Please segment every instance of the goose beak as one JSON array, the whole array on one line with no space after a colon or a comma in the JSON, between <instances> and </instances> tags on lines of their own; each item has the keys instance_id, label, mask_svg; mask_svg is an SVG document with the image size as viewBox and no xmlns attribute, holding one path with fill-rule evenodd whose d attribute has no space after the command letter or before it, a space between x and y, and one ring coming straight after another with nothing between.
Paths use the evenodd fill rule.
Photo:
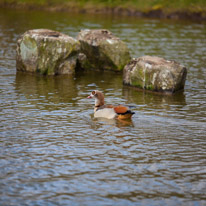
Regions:
<instances>
[{"instance_id":1,"label":"goose beak","mask_svg":"<svg viewBox=\"0 0 206 206\"><path fill-rule=\"evenodd\" d=\"M91 95L87 97L88 99L92 98Z\"/></svg>"}]
</instances>

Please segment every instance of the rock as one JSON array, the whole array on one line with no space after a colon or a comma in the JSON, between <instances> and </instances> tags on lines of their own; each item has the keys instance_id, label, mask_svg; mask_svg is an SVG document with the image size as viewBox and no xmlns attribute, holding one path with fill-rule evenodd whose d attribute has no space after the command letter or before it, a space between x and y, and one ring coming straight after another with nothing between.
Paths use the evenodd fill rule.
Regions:
<instances>
[{"instance_id":1,"label":"rock","mask_svg":"<svg viewBox=\"0 0 206 206\"><path fill-rule=\"evenodd\" d=\"M124 84L134 86L139 88L144 89L161 92L172 93L173 93L184 88L187 73L187 69L185 67L174 61L165 60L165 59L158 57L147 56L143 56L143 57L133 59L130 63L125 66L123 73L123 82Z\"/></svg>"},{"instance_id":2,"label":"rock","mask_svg":"<svg viewBox=\"0 0 206 206\"><path fill-rule=\"evenodd\" d=\"M77 69L84 69L92 67L91 66L91 65L86 55L85 54L80 52L78 55L78 62L76 70Z\"/></svg>"},{"instance_id":3,"label":"rock","mask_svg":"<svg viewBox=\"0 0 206 206\"><path fill-rule=\"evenodd\" d=\"M94 69L107 70L111 70L118 71L123 70L124 67L131 59L130 55L129 50L125 43L118 38L113 35L110 31L100 29L102 30L83 30L78 34L77 38L80 42L81 46L81 52L85 54L87 58L87 63L85 64L84 62L85 69L90 68Z\"/></svg>"},{"instance_id":4,"label":"rock","mask_svg":"<svg viewBox=\"0 0 206 206\"><path fill-rule=\"evenodd\" d=\"M73 73L76 66L77 58L80 49L80 45L78 41L73 38L62 33L46 29L38 29L34 30L30 30L24 33L20 38L17 43L17 49L16 62L17 70L20 71L31 72L35 72L47 75L66 74Z\"/></svg>"}]
</instances>

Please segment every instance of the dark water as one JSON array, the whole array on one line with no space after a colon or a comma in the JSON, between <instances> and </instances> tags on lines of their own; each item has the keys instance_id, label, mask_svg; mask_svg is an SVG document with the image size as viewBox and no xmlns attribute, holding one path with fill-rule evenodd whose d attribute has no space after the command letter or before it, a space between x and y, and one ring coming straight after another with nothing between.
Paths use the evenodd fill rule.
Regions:
<instances>
[{"instance_id":1,"label":"dark water","mask_svg":"<svg viewBox=\"0 0 206 206\"><path fill-rule=\"evenodd\" d=\"M177 22L154 20L141 20L130 18L118 18L98 16L78 15L59 13L31 12L0 10L0 205L50 205L158 205L206 205L206 37L206 25L189 22ZM86 29L107 28L129 44L132 56L155 55L175 60L185 65L188 69L188 73L185 90L173 96L165 96L142 92L123 86L121 75L107 72L101 74L97 72L78 73L74 76L42 77L16 73L15 64L15 51L17 38L27 30L37 28L47 28L57 30L75 37L80 29ZM86 98L90 92L95 89L105 92L107 103L123 103L135 106L135 113L132 122L125 122L93 119L93 101Z\"/></svg>"}]
</instances>

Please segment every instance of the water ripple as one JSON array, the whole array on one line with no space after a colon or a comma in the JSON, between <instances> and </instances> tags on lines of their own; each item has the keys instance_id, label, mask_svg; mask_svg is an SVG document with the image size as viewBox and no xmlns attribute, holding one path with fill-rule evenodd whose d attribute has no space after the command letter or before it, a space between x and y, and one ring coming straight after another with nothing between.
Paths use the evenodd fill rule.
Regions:
<instances>
[{"instance_id":1,"label":"water ripple","mask_svg":"<svg viewBox=\"0 0 206 206\"><path fill-rule=\"evenodd\" d=\"M200 24L153 20L141 20L130 18L119 18L95 16L56 14L51 15L46 13L30 11L31 13L15 11L0 10L0 36L2 40L0 44L0 106L0 205L142 205L205 205L206 177L205 157L206 153L205 134L206 130L205 101L206 94L205 85L206 72L204 63L206 43L205 34L205 24ZM107 28L126 42L131 50L132 56L137 57L145 54L161 56L181 62L188 68L188 75L184 92L171 96L163 96L139 92L132 88L122 86L122 76L118 74L92 72L78 73L72 77L42 77L15 73L15 53L16 41L20 34L29 29L37 27L54 29L71 35L75 37L80 29L91 28ZM129 104L135 112L132 121L122 121L99 119L93 118L93 101L86 98L90 92L95 89L101 90L105 93L107 103L121 104ZM29 26L26 16L30 16ZM12 21L14 14L16 21Z\"/></svg>"}]
</instances>

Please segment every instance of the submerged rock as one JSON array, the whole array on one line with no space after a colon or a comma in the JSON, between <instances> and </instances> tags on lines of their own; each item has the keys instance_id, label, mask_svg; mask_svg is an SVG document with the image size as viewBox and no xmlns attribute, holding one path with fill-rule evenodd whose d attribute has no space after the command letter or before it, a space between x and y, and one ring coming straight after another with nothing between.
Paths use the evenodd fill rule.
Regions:
<instances>
[{"instance_id":1,"label":"submerged rock","mask_svg":"<svg viewBox=\"0 0 206 206\"><path fill-rule=\"evenodd\" d=\"M131 58L130 55L129 50L125 43L118 38L113 35L110 31L100 29L102 30L83 30L78 34L77 38L80 42L81 46L81 52L85 54L87 59L88 60L84 59L83 64L84 69L90 68L104 70L111 70L118 71L123 70L124 66L129 62Z\"/></svg>"},{"instance_id":2,"label":"submerged rock","mask_svg":"<svg viewBox=\"0 0 206 206\"><path fill-rule=\"evenodd\" d=\"M64 74L68 74L73 73L76 66L77 58L80 49L80 45L78 41L71 37L62 33L46 29L37 29L35 30L30 30L24 33L20 38L17 43L17 47L16 64L18 71L35 72L47 75Z\"/></svg>"},{"instance_id":3,"label":"submerged rock","mask_svg":"<svg viewBox=\"0 0 206 206\"><path fill-rule=\"evenodd\" d=\"M165 59L158 57L147 56L143 56L143 57L133 59L130 63L125 66L123 73L123 82L124 84L134 86L139 88L144 89L161 92L166 92L173 93L184 88L187 73L187 69L185 67L174 61L165 60Z\"/></svg>"}]
</instances>

